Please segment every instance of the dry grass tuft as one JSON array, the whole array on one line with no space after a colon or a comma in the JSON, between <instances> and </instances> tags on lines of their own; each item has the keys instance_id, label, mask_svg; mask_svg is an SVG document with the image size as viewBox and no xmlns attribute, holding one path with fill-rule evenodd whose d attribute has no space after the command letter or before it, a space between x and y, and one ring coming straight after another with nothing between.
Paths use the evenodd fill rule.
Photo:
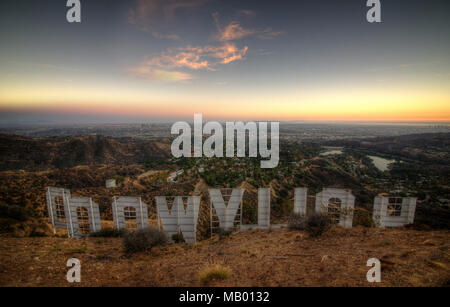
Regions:
<instances>
[{"instance_id":1,"label":"dry grass tuft","mask_svg":"<svg viewBox=\"0 0 450 307\"><path fill-rule=\"evenodd\" d=\"M215 265L203 269L199 275L199 279L202 284L207 284L211 281L216 280L222 280L227 279L231 275L231 271L230 269L219 264L215 264Z\"/></svg>"}]
</instances>

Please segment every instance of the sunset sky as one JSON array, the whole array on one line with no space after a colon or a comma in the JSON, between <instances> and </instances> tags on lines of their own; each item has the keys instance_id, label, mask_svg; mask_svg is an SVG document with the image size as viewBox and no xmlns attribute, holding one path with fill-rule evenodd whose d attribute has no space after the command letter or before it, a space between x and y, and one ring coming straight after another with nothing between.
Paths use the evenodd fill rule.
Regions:
<instances>
[{"instance_id":1,"label":"sunset sky","mask_svg":"<svg viewBox=\"0 0 450 307\"><path fill-rule=\"evenodd\" d=\"M260 120L450 121L450 4L448 0L382 0L382 23L367 23L365 0L338 1L334 0L283 1L241 0L140 0L124 1L102 0L82 0L82 23L67 23L65 0L2 0L0 6L0 122L38 121L51 118L60 118L72 123L86 116L93 120L138 121L192 119L195 112L212 119Z\"/></svg>"}]
</instances>

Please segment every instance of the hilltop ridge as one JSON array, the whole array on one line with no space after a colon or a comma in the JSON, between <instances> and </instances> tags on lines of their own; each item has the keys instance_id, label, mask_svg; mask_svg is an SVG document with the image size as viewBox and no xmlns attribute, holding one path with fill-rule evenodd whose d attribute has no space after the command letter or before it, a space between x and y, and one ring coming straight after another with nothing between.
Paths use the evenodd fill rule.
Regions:
<instances>
[{"instance_id":1,"label":"hilltop ridge","mask_svg":"<svg viewBox=\"0 0 450 307\"><path fill-rule=\"evenodd\" d=\"M38 139L33 139L21 136L0 134L0 170L15 170L19 169L30 170L42 170L72 167L80 165L96 165L100 164L119 165L129 165L135 163L144 163L168 158L170 154L170 145L158 141L134 140L127 139L123 141L114 138L97 135L91 135L68 137L53 137Z\"/></svg>"}]
</instances>

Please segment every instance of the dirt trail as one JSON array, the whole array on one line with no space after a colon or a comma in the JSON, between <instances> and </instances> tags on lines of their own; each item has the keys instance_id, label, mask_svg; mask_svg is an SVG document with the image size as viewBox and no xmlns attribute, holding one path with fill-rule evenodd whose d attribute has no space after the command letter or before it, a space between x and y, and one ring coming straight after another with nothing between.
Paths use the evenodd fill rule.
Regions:
<instances>
[{"instance_id":1,"label":"dirt trail","mask_svg":"<svg viewBox=\"0 0 450 307\"><path fill-rule=\"evenodd\" d=\"M138 179L140 179L155 175L160 173L167 172L165 171L155 170L151 170L149 171L148 171L139 175L137 178Z\"/></svg>"},{"instance_id":2,"label":"dirt trail","mask_svg":"<svg viewBox=\"0 0 450 307\"><path fill-rule=\"evenodd\" d=\"M207 192L210 187L207 185L203 178L199 178L201 179L196 183L194 190L194 194L197 195L201 194L199 193Z\"/></svg>"}]
</instances>

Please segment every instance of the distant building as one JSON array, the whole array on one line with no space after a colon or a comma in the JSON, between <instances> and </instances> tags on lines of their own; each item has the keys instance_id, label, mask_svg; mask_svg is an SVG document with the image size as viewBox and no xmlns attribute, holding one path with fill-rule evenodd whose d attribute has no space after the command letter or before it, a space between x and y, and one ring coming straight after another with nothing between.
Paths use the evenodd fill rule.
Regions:
<instances>
[{"instance_id":1,"label":"distant building","mask_svg":"<svg viewBox=\"0 0 450 307\"><path fill-rule=\"evenodd\" d=\"M391 190L390 193L393 194L399 194L403 192L403 190L399 189L394 189L396 190Z\"/></svg>"},{"instance_id":2,"label":"distant building","mask_svg":"<svg viewBox=\"0 0 450 307\"><path fill-rule=\"evenodd\" d=\"M182 175L184 172L184 170L177 170L179 171L171 172L167 178L167 182L175 182L177 180L178 176Z\"/></svg>"},{"instance_id":3,"label":"distant building","mask_svg":"<svg viewBox=\"0 0 450 307\"><path fill-rule=\"evenodd\" d=\"M177 176L176 177L176 172L173 172L169 174L167 178L167 182L173 182L175 181Z\"/></svg>"},{"instance_id":4,"label":"distant building","mask_svg":"<svg viewBox=\"0 0 450 307\"><path fill-rule=\"evenodd\" d=\"M117 184L115 179L109 179L107 180L106 181L106 188L113 188L117 187Z\"/></svg>"}]
</instances>

